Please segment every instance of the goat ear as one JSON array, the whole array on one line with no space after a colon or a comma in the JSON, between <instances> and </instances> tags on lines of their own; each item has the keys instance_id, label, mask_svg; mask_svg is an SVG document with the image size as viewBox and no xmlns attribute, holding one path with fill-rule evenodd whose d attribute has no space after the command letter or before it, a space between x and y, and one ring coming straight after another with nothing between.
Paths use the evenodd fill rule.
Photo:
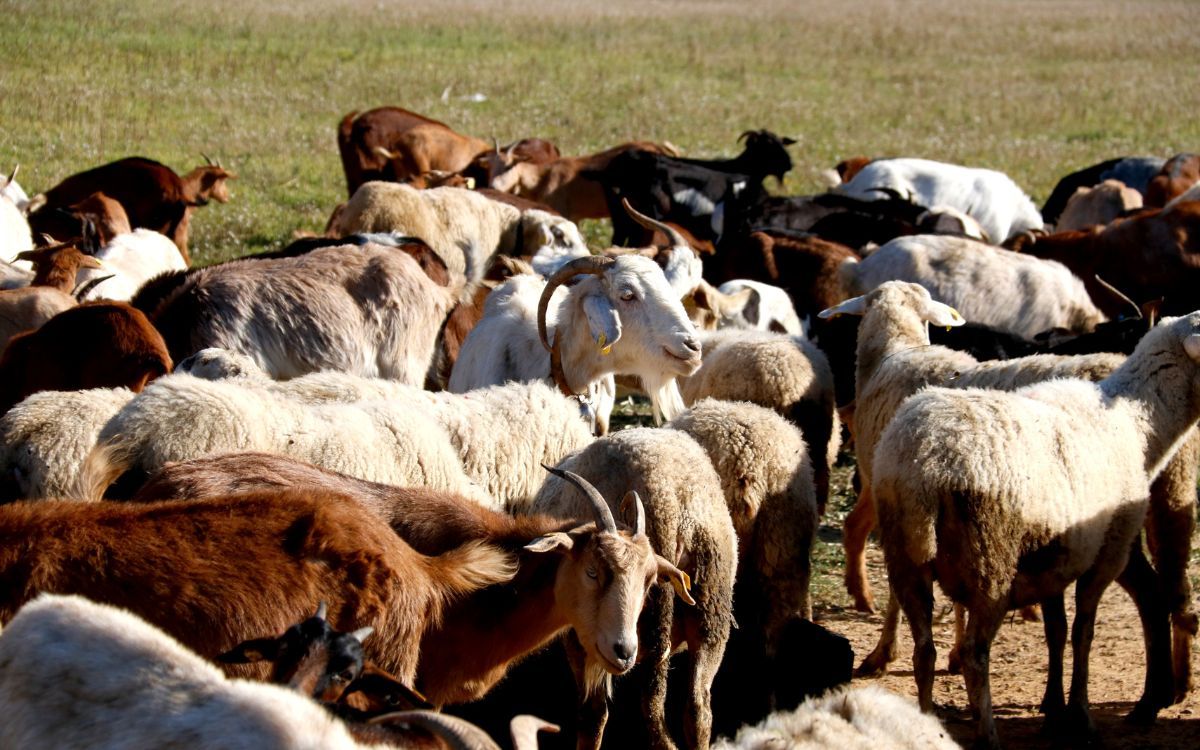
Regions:
<instances>
[{"instance_id":1,"label":"goat ear","mask_svg":"<svg viewBox=\"0 0 1200 750\"><path fill-rule=\"evenodd\" d=\"M670 582L676 593L682 600L691 605L695 606L696 602L690 593L691 581L689 576L660 555L656 555L659 578L667 578Z\"/></svg>"},{"instance_id":2,"label":"goat ear","mask_svg":"<svg viewBox=\"0 0 1200 750\"><path fill-rule=\"evenodd\" d=\"M954 308L934 300L927 300L923 316L929 323L938 326L950 327L963 325L966 321Z\"/></svg>"},{"instance_id":3,"label":"goat ear","mask_svg":"<svg viewBox=\"0 0 1200 750\"><path fill-rule=\"evenodd\" d=\"M829 319L843 314L854 315L864 315L867 309L866 295L848 299L836 305L823 310L818 313L818 317L825 319Z\"/></svg>"},{"instance_id":4,"label":"goat ear","mask_svg":"<svg viewBox=\"0 0 1200 750\"><path fill-rule=\"evenodd\" d=\"M788 146L796 144L798 141L795 139L788 137L782 137L781 140L784 146Z\"/></svg>"},{"instance_id":5,"label":"goat ear","mask_svg":"<svg viewBox=\"0 0 1200 750\"><path fill-rule=\"evenodd\" d=\"M759 321L761 312L760 308L761 298L756 289L748 287L733 295L734 310L740 309L745 320L752 325L757 326Z\"/></svg>"},{"instance_id":6,"label":"goat ear","mask_svg":"<svg viewBox=\"0 0 1200 750\"><path fill-rule=\"evenodd\" d=\"M84 255L80 261L80 268L104 269L105 267L101 260L91 255Z\"/></svg>"},{"instance_id":7,"label":"goat ear","mask_svg":"<svg viewBox=\"0 0 1200 750\"><path fill-rule=\"evenodd\" d=\"M622 326L619 315L613 305L603 294L590 294L585 296L582 302L583 309L587 320L592 340L596 342L602 354L608 354L613 344L620 339L622 332Z\"/></svg>"},{"instance_id":8,"label":"goat ear","mask_svg":"<svg viewBox=\"0 0 1200 750\"><path fill-rule=\"evenodd\" d=\"M263 638L246 641L225 652L220 654L216 657L217 661L227 664L254 663L261 661L274 661L277 657L281 641L274 638Z\"/></svg>"},{"instance_id":9,"label":"goat ear","mask_svg":"<svg viewBox=\"0 0 1200 750\"><path fill-rule=\"evenodd\" d=\"M554 532L537 538L526 544L524 548L532 552L544 553L545 552L559 551L564 552L571 550L574 546L574 540L569 534L562 532Z\"/></svg>"},{"instance_id":10,"label":"goat ear","mask_svg":"<svg viewBox=\"0 0 1200 750\"><path fill-rule=\"evenodd\" d=\"M362 693L373 707L393 709L397 708L428 709L433 707L425 696L381 670L367 666L361 675L351 683L343 694L343 699L353 693Z\"/></svg>"}]
</instances>

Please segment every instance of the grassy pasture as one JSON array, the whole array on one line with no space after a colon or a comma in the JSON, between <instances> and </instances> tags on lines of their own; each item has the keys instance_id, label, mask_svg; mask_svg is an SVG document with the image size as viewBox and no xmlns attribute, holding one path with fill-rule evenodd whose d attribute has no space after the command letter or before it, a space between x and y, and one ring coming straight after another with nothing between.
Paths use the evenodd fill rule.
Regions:
<instances>
[{"instance_id":1,"label":"grassy pasture","mask_svg":"<svg viewBox=\"0 0 1200 750\"><path fill-rule=\"evenodd\" d=\"M848 155L914 155L1002 169L1041 201L1061 174L1116 154L1169 154L1198 147L1195 4L1187 2L991 2L864 0L856 3L621 0L590 4L562 0L498 1L316 0L183 3L163 0L0 0L0 92L5 126L0 130L0 169L22 164L21 182L33 193L71 173L125 155L146 154L185 172L207 151L239 172L232 203L200 210L193 221L194 255L204 263L279 244L295 229L318 229L345 190L334 140L335 125L345 112L392 102L441 119L465 132L507 140L534 134L555 140L565 153L587 152L630 138L670 140L692 155L730 154L742 129L764 126L800 139L792 151L798 165L782 189L793 194L818 189L818 172ZM607 231L591 226L589 235L599 242Z\"/></svg>"},{"instance_id":2,"label":"grassy pasture","mask_svg":"<svg viewBox=\"0 0 1200 750\"><path fill-rule=\"evenodd\" d=\"M396 103L445 121L464 132L505 141L531 135L554 139L567 154L594 151L631 138L669 140L693 155L712 156L736 152L735 137L746 128L766 127L796 138L794 170L781 190L790 194L820 190L818 173L848 155L914 155L999 169L1012 175L1040 203L1063 173L1120 154L1170 154L1200 148L1196 85L1200 40L1193 32L1196 4L1161 0L1072 2L916 0L864 0L841 7L816 1L610 0L602 4L559 0L294 0L286 5L257 0L190 3L162 0L0 0L1 170L21 163L21 182L32 194L81 169L132 154L150 155L184 172L210 152L239 173L232 202L199 210L192 221L193 255L202 264L280 245L297 229L320 229L345 189L334 137L336 124L347 111ZM840 519L854 502L848 474L839 472L826 532L816 550L815 599L836 607L849 604L841 586ZM590 239L607 239L606 226L589 226Z\"/></svg>"}]
</instances>

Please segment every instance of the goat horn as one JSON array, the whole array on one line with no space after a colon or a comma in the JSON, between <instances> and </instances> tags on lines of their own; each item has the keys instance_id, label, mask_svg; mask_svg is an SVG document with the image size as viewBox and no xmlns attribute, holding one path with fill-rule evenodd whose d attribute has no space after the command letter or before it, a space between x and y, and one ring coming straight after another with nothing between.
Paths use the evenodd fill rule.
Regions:
<instances>
[{"instance_id":1,"label":"goat horn","mask_svg":"<svg viewBox=\"0 0 1200 750\"><path fill-rule=\"evenodd\" d=\"M510 723L510 733L512 737L514 750L538 750L537 735L539 731L546 731L552 733L557 733L561 730L559 726L532 715L524 714L513 718Z\"/></svg>"},{"instance_id":2,"label":"goat horn","mask_svg":"<svg viewBox=\"0 0 1200 750\"><path fill-rule=\"evenodd\" d=\"M85 296L102 283L115 277L115 273L104 276L90 279L77 287L71 294L77 301L82 302Z\"/></svg>"},{"instance_id":3,"label":"goat horn","mask_svg":"<svg viewBox=\"0 0 1200 750\"><path fill-rule=\"evenodd\" d=\"M673 246L691 247L685 238L676 230L666 224L653 219L637 211L630 203L627 198L622 197L622 204L628 214L638 223L647 229L658 230L665 233Z\"/></svg>"},{"instance_id":4,"label":"goat horn","mask_svg":"<svg viewBox=\"0 0 1200 750\"><path fill-rule=\"evenodd\" d=\"M557 288L575 276L584 274L601 275L614 263L615 259L602 256L585 256L574 260L561 267L548 281L539 301L538 314L538 330L541 342L547 350L551 349L547 334L545 318L550 299Z\"/></svg>"},{"instance_id":5,"label":"goat horn","mask_svg":"<svg viewBox=\"0 0 1200 750\"><path fill-rule=\"evenodd\" d=\"M322 600L319 604L316 612L312 617L322 620L326 620L327 616L327 605L326 601Z\"/></svg>"},{"instance_id":6,"label":"goat horn","mask_svg":"<svg viewBox=\"0 0 1200 750\"><path fill-rule=\"evenodd\" d=\"M500 149L497 137L493 135L491 139L493 146L493 150L499 155Z\"/></svg>"},{"instance_id":7,"label":"goat horn","mask_svg":"<svg viewBox=\"0 0 1200 750\"><path fill-rule=\"evenodd\" d=\"M543 468L555 475L572 484L582 492L590 501L596 516L597 524L602 527L603 531L616 533L617 529L610 507L604 497L595 487L582 477L572 472L551 467L543 464Z\"/></svg>"},{"instance_id":8,"label":"goat horn","mask_svg":"<svg viewBox=\"0 0 1200 750\"><path fill-rule=\"evenodd\" d=\"M350 633L351 636L361 643L374 632L374 628L371 626L366 626Z\"/></svg>"},{"instance_id":9,"label":"goat horn","mask_svg":"<svg viewBox=\"0 0 1200 750\"><path fill-rule=\"evenodd\" d=\"M201 155L204 159L207 165L211 166L215 165L213 161L208 155L201 151Z\"/></svg>"},{"instance_id":10,"label":"goat horn","mask_svg":"<svg viewBox=\"0 0 1200 750\"><path fill-rule=\"evenodd\" d=\"M757 131L748 130L743 132L738 136L737 142L740 143L747 139Z\"/></svg>"},{"instance_id":11,"label":"goat horn","mask_svg":"<svg viewBox=\"0 0 1200 750\"><path fill-rule=\"evenodd\" d=\"M454 750L500 750L498 745L479 727L461 718L431 711L403 711L379 715L368 720L368 724L378 724L386 722L397 721L412 724L427 730L442 738Z\"/></svg>"},{"instance_id":12,"label":"goat horn","mask_svg":"<svg viewBox=\"0 0 1200 750\"><path fill-rule=\"evenodd\" d=\"M20 164L16 164L10 175L7 178L6 185L14 182L20 168Z\"/></svg>"},{"instance_id":13,"label":"goat horn","mask_svg":"<svg viewBox=\"0 0 1200 750\"><path fill-rule=\"evenodd\" d=\"M646 532L646 515L643 503L638 493L634 490L633 494L635 507L635 535L640 536L645 536Z\"/></svg>"},{"instance_id":14,"label":"goat horn","mask_svg":"<svg viewBox=\"0 0 1200 750\"><path fill-rule=\"evenodd\" d=\"M1142 319L1143 315L1141 308L1129 297L1115 287L1107 282L1096 273L1095 278L1097 282L1111 293L1131 306L1136 313L1138 319Z\"/></svg>"},{"instance_id":15,"label":"goat horn","mask_svg":"<svg viewBox=\"0 0 1200 750\"><path fill-rule=\"evenodd\" d=\"M514 142L507 150L504 156L505 163L512 163L513 155L518 144L518 142Z\"/></svg>"}]
</instances>

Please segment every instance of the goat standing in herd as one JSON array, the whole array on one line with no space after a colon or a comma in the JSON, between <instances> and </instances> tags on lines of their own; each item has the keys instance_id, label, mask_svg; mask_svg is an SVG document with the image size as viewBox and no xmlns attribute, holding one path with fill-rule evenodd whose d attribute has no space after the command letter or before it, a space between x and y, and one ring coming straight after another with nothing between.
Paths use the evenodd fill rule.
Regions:
<instances>
[{"instance_id":1,"label":"goat standing in herd","mask_svg":"<svg viewBox=\"0 0 1200 750\"><path fill-rule=\"evenodd\" d=\"M1191 652L1198 625L1188 573L1200 448L1200 305L1192 259L1200 207L1195 156L1114 158L1065 176L1042 211L1003 173L919 159L847 159L823 195L768 196L765 177L783 184L796 140L750 129L736 158L682 159L674 146L637 140L575 158L540 138L490 143L403 108L348 113L336 130L350 200L335 209L324 235L204 268L189 268L188 229L196 207L228 200L233 172L211 161L182 176L150 158L128 157L75 174L30 199L12 176L0 179L0 694L0 747L498 748L485 732L512 731L516 750L533 750L538 729L564 727L542 747L845 748L956 746L933 713L933 582L960 608L951 669L961 664L980 746L997 747L990 647L1008 610L1041 604L1049 659L1042 709L1049 727L1092 738L1087 676L1100 596L1115 579L1135 598L1145 643L1146 683L1131 718L1148 721L1192 690ZM847 686L802 699L851 678L848 642L813 624L812 555L842 440L840 413L853 435L862 492L845 525L846 581L859 609L874 609L864 564L868 532L877 521L892 594L880 639L859 673L881 672L893 657L901 609L911 624L917 704L881 689ZM960 326L965 315L998 350L1043 351L1066 335L1083 352L1118 330L1145 333L1131 354L1033 355L996 363L931 343L927 325ZM617 387L648 395L655 427L614 428ZM1076 584L1071 693L1064 699L1065 587ZM614 248L591 249L575 220L611 218ZM858 327L824 320L839 313L865 316ZM1147 325L1142 309L1183 316ZM480 726L440 712L454 706Z\"/></svg>"}]
</instances>

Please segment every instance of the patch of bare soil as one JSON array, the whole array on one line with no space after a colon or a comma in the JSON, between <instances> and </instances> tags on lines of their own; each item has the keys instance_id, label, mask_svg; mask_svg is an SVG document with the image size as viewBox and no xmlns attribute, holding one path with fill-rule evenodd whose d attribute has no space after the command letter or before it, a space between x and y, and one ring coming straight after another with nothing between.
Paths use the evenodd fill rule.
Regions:
<instances>
[{"instance_id":1,"label":"patch of bare soil","mask_svg":"<svg viewBox=\"0 0 1200 750\"><path fill-rule=\"evenodd\" d=\"M1154 726L1138 727L1123 721L1142 691L1144 676L1144 651L1140 623L1132 600L1115 583L1107 590L1098 613L1090 661L1089 695L1092 714L1105 749L1155 748L1196 750L1200 745L1200 691L1194 690L1184 701L1161 712ZM991 651L991 687L999 738L1006 748L1048 749L1064 746L1064 740L1047 738L1041 734L1042 718L1038 708L1045 687L1047 656L1042 623L1023 621L1014 613L1000 630ZM953 614L949 601L939 593L935 606L935 641L939 659L933 694L940 716L955 740L969 748L976 734L962 677L946 672L946 660L953 643ZM882 624L882 614L865 614L849 609L819 608L815 618L820 624L851 639L857 664L873 649ZM877 680L880 685L916 700L916 689L911 663L912 643L906 620L901 620L898 656L889 673ZM886 602L886 576L880 550L874 545L868 550L872 585L881 610ZM1071 671L1071 646L1067 642L1065 676L1068 691ZM1068 595L1068 617L1073 619L1073 605Z\"/></svg>"}]
</instances>

